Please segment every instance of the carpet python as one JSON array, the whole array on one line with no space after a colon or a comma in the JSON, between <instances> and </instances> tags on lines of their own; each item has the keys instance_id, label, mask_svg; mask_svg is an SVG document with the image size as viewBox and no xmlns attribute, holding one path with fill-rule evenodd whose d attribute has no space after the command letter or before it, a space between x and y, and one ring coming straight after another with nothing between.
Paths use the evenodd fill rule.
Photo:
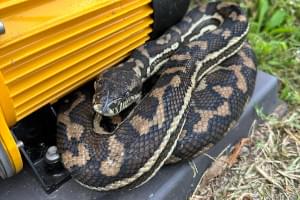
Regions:
<instances>
[{"instance_id":1,"label":"carpet python","mask_svg":"<svg viewBox=\"0 0 300 200\"><path fill-rule=\"evenodd\" d=\"M179 160L192 158L202 153L219 140L240 116L246 103L253 91L256 74L256 64L255 57L250 47L245 41L249 27L247 19L241 9L234 4L215 2L192 10L184 19L159 38L139 48L127 62L131 63L129 68L124 63L117 67L120 71L117 80L120 88L129 84L128 88L140 90L140 86L135 89L130 81L132 76L139 75L141 83L157 71L157 65L163 66L161 75L149 93L144 96L133 110L116 128L111 134L99 131L97 120L99 115L94 111L95 99L90 88L85 88L66 97L58 114L57 145L62 156L62 162L77 182L86 187L94 190L103 191L113 190L123 187L137 187L150 180L166 162L175 162ZM169 50L165 48L162 52L155 54L155 44L163 45L172 40L174 32L178 33L174 50ZM154 48L153 52L160 61L156 61L150 56L149 48ZM213 22L218 21L217 27L208 28L210 18ZM150 68L144 69L146 60ZM194 38L184 42L184 38ZM95 82L96 88L99 83L99 79ZM125 95L130 96L126 90Z\"/></svg>"}]
</instances>

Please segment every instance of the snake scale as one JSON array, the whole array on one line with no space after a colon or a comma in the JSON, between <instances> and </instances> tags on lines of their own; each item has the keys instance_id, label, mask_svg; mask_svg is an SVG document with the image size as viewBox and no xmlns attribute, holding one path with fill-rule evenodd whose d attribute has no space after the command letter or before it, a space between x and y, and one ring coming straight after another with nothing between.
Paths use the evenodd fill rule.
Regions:
<instances>
[{"instance_id":1,"label":"snake scale","mask_svg":"<svg viewBox=\"0 0 300 200\"><path fill-rule=\"evenodd\" d=\"M112 190L127 186L136 187L146 182L153 177L156 173L168 160L172 162L195 157L217 142L228 130L240 116L246 103L253 91L256 74L256 64L255 57L249 45L244 41L249 28L247 19L241 9L234 4L215 2L194 9L187 14L185 18L150 45L146 44L135 51L129 60L130 66L127 72L126 65L121 64L119 77L130 77L140 75L142 82L157 71L158 66L163 68L159 78L149 93L144 96L133 110L116 128L110 135L96 131L95 119L97 115L93 109L99 109L91 103L97 100L97 92L94 98L91 89L83 89L66 97L58 114L57 145L62 156L62 162L77 182L88 188L100 191ZM164 45L171 41L176 42L161 52L161 48L153 44ZM155 54L160 61L158 62L150 56L149 47ZM99 83L99 79L95 82L96 90ZM142 88L134 88L132 84L130 89L139 90ZM148 65L143 64L151 59ZM125 81L122 85L131 84ZM132 67L132 59L136 65ZM124 95L129 96L127 90ZM135 97L135 101L140 97Z\"/></svg>"}]
</instances>

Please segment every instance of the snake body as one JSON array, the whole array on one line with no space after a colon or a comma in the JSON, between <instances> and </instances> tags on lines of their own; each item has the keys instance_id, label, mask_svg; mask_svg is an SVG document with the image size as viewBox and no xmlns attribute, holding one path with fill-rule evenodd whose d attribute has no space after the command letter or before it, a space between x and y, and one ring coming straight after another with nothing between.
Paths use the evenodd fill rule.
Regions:
<instances>
[{"instance_id":1,"label":"snake body","mask_svg":"<svg viewBox=\"0 0 300 200\"><path fill-rule=\"evenodd\" d=\"M180 22L165 32L162 36L155 40L150 41L135 50L127 61L122 63L115 67L101 73L95 82L95 94L93 100L94 110L105 116L114 116L132 104L140 99L143 83L159 70L161 69L161 67L180 46L181 44L195 40L207 31L215 29L224 19L224 15L215 11L216 3L211 3L206 6L195 8L186 14Z\"/></svg>"},{"instance_id":2,"label":"snake body","mask_svg":"<svg viewBox=\"0 0 300 200\"><path fill-rule=\"evenodd\" d=\"M129 115L112 133L108 135L95 132L95 124L91 90L82 90L66 98L62 108L59 113L58 118L57 144L61 154L64 165L78 182L84 186L94 190L103 191L117 189L125 186L136 187L148 181L172 155L172 160L187 159L193 157L221 138L233 122L238 119L247 100L252 93L256 72L254 55L248 44L244 43L248 28L248 22L240 8L232 4L218 3L212 3L193 11L202 17L217 16L221 19L218 29L201 34L191 42L182 43L173 55L163 64L164 68L158 80L151 91L144 97ZM198 29L191 25L194 30L186 29L186 34ZM148 70L150 76L153 70ZM171 29L176 31L176 26ZM123 71L125 75L129 73Z\"/></svg>"}]
</instances>

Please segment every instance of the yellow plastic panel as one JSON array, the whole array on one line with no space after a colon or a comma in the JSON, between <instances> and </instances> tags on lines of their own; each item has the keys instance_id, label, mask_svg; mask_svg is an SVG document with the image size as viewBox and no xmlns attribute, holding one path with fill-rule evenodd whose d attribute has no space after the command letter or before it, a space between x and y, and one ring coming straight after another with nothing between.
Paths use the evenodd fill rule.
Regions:
<instances>
[{"instance_id":1,"label":"yellow plastic panel","mask_svg":"<svg viewBox=\"0 0 300 200\"><path fill-rule=\"evenodd\" d=\"M87 75L92 77L99 73L103 67L108 66L121 56L115 53L122 48L122 57L131 50L134 42L142 38L146 41L151 30L150 26L153 22L150 16L153 12L149 4L151 0L93 0L89 1L83 0L21 1L0 1L0 17L5 26L6 33L0 37L0 81L1 95L5 96L0 102L7 123L10 127L16 122L48 103L55 101L52 97L61 97L80 84L76 84L67 89L64 85L69 85L68 80L77 74L92 67L94 71ZM95 63L104 62L105 58L111 61L95 67ZM51 90L56 92L50 95ZM62 92L57 94L57 90Z\"/></svg>"},{"instance_id":2,"label":"yellow plastic panel","mask_svg":"<svg viewBox=\"0 0 300 200\"><path fill-rule=\"evenodd\" d=\"M8 127L3 114L1 107L0 108L0 129L1 127L0 134L0 142L2 143L4 148L7 153L8 157L13 165L14 169L15 167L15 172L18 173L23 167L23 165L20 152L19 151L15 141L12 135L11 135L9 127Z\"/></svg>"},{"instance_id":3,"label":"yellow plastic panel","mask_svg":"<svg viewBox=\"0 0 300 200\"><path fill-rule=\"evenodd\" d=\"M92 79L105 68L112 66L124 59L131 51L147 41L152 30L151 25L154 21L151 17L153 11L150 5L151 0L47 0L43 1L27 0L1 0L0 5L0 18L5 27L5 33L0 36L0 138L0 142L3 143L17 173L22 167L22 160L14 139L9 130L15 123L47 104L56 102L57 100L86 82Z\"/></svg>"}]
</instances>

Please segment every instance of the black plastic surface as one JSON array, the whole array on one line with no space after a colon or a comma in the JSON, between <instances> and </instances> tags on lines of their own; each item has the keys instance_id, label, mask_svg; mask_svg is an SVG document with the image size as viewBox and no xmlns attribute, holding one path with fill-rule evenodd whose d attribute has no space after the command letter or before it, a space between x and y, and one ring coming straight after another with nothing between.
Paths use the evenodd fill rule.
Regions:
<instances>
[{"instance_id":1,"label":"black plastic surface","mask_svg":"<svg viewBox=\"0 0 300 200\"><path fill-rule=\"evenodd\" d=\"M157 37L163 33L170 27L178 22L179 22L186 12L189 6L190 0L153 0L152 2L152 6L154 10L153 16L154 22L153 27L153 31L151 34L151 38L153 39Z\"/></svg>"},{"instance_id":2,"label":"black plastic surface","mask_svg":"<svg viewBox=\"0 0 300 200\"><path fill-rule=\"evenodd\" d=\"M197 169L196 175L193 169L188 162L183 162L175 165L165 166L147 183L139 188L132 190L121 190L109 192L97 192L86 189L71 180L66 183L60 188L49 195L45 193L34 177L33 173L27 168L16 176L6 180L0 180L0 199L3 200L33 199L38 200L58 200L86 200L90 199L105 200L154 200L180 200L187 199L192 193L207 167L211 164L212 160L204 155L197 158L193 161ZM215 157L227 146L236 143L243 137L247 137L250 128L256 116L254 106L263 107L264 113L270 113L274 109L278 102L277 93L277 79L274 77L259 71L253 97L246 108L244 113L240 119L237 126L230 131L221 141L208 151L208 155Z\"/></svg>"}]
</instances>

